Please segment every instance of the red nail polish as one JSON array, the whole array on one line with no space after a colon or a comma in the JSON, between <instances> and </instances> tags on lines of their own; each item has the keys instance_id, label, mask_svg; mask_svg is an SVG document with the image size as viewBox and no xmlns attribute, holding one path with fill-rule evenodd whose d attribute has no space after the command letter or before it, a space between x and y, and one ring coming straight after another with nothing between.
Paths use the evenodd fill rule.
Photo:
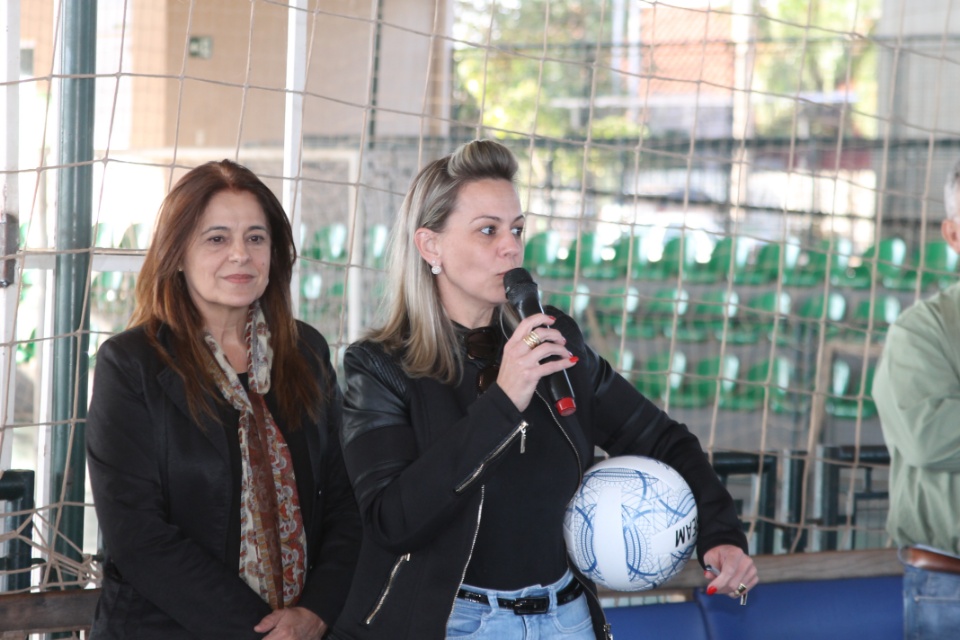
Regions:
<instances>
[{"instance_id":1,"label":"red nail polish","mask_svg":"<svg viewBox=\"0 0 960 640\"><path fill-rule=\"evenodd\" d=\"M580 359L576 356L571 356L569 359L571 363L572 363L576 364L579 360Z\"/></svg>"},{"instance_id":2,"label":"red nail polish","mask_svg":"<svg viewBox=\"0 0 960 640\"><path fill-rule=\"evenodd\" d=\"M709 586L706 591L707 595L711 596L715 594L717 592L717 588L714 586Z\"/></svg>"}]
</instances>

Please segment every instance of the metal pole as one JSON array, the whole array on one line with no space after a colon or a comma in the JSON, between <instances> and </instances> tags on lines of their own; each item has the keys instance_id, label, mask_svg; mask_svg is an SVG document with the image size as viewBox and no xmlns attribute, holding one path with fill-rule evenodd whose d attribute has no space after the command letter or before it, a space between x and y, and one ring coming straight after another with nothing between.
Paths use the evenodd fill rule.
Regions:
<instances>
[{"instance_id":1,"label":"metal pole","mask_svg":"<svg viewBox=\"0 0 960 640\"><path fill-rule=\"evenodd\" d=\"M56 553L79 561L83 542L83 513L85 470L84 432L88 379L88 303L85 292L89 270L91 239L92 178L97 0L73 0L62 4L62 18L60 132L56 249L53 372L53 424L51 436L51 504L75 503L61 508L54 522L59 533L54 546ZM68 582L77 576L59 575L61 581Z\"/></svg>"},{"instance_id":2,"label":"metal pole","mask_svg":"<svg viewBox=\"0 0 960 640\"><path fill-rule=\"evenodd\" d=\"M0 422L0 472L11 467L13 430L7 427L13 422L15 393L16 316L19 288L16 283L17 253L19 234L19 148L20 6L19 0L0 3L0 91L0 125L5 132L5 139L0 144L0 251L3 255L0 265Z\"/></svg>"},{"instance_id":3,"label":"metal pole","mask_svg":"<svg viewBox=\"0 0 960 640\"><path fill-rule=\"evenodd\" d=\"M302 231L302 183L303 109L307 62L307 0L290 0L288 12L287 35L286 85L284 120L283 167L283 185L282 202L293 229L298 255L302 255L303 244ZM291 286L291 302L294 315L300 316L300 285L302 260L295 265Z\"/></svg>"}]
</instances>

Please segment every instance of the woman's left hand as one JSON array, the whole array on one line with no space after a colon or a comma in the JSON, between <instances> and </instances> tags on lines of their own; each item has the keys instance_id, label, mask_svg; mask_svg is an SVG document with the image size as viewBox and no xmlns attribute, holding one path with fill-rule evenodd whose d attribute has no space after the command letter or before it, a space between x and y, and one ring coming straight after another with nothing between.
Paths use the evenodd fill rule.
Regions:
<instances>
[{"instance_id":1,"label":"woman's left hand","mask_svg":"<svg viewBox=\"0 0 960 640\"><path fill-rule=\"evenodd\" d=\"M753 560L738 547L733 545L719 545L706 552L703 558L704 564L717 570L716 574L706 570L704 576L712 581L707 586L707 594L724 593L734 598L739 598L745 591L737 591L742 584L748 592L758 583L758 574Z\"/></svg>"},{"instance_id":2,"label":"woman's left hand","mask_svg":"<svg viewBox=\"0 0 960 640\"><path fill-rule=\"evenodd\" d=\"M302 607L293 607L285 609L279 609L265 616L254 628L255 632L266 633L265 640L319 640L327 630L327 625L321 618L311 611Z\"/></svg>"}]
</instances>

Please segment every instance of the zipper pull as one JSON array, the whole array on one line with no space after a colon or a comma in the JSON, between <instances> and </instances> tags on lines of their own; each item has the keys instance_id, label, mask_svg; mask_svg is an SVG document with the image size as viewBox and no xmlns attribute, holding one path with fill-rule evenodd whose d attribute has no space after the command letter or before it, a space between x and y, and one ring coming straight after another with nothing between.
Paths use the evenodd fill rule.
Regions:
<instances>
[{"instance_id":1,"label":"zipper pull","mask_svg":"<svg viewBox=\"0 0 960 640\"><path fill-rule=\"evenodd\" d=\"M525 422L521 428L520 452L520 453L524 455L526 446L527 426Z\"/></svg>"}]
</instances>

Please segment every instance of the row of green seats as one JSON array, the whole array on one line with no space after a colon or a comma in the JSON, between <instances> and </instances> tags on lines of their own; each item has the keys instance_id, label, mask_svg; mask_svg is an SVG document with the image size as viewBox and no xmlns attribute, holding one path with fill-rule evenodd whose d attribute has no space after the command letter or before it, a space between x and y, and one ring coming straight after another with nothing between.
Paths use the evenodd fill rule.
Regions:
<instances>
[{"instance_id":1,"label":"row of green seats","mask_svg":"<svg viewBox=\"0 0 960 640\"><path fill-rule=\"evenodd\" d=\"M349 233L348 226L344 223L333 223L321 227L303 239L302 256L307 259L335 264L345 264L349 261L350 251ZM385 265L386 252L389 230L385 224L375 224L368 226L364 233L364 265L372 268L383 269Z\"/></svg>"},{"instance_id":2,"label":"row of green seats","mask_svg":"<svg viewBox=\"0 0 960 640\"><path fill-rule=\"evenodd\" d=\"M741 373L741 360L735 353L705 357L690 365L687 356L681 351L656 353L631 374L635 387L648 398L658 401L668 400L671 407L695 409L716 405L721 409L735 411L758 411L766 405L775 413L790 414L808 411L813 394L812 381L805 384L797 380L796 366L785 356L759 359ZM862 371L862 377L855 375L849 361L838 358L831 365L825 409L828 415L843 419L870 418L876 415L876 407L870 396L875 366L871 363Z\"/></svg>"},{"instance_id":3,"label":"row of green seats","mask_svg":"<svg viewBox=\"0 0 960 640\"><path fill-rule=\"evenodd\" d=\"M586 232L571 244L565 257L560 259L560 236L554 231L545 231L533 235L526 244L525 267L543 278L570 279L574 277L578 256L581 277L588 279L621 279L627 276L639 280L657 280L680 279L687 284L707 284L733 280L738 285L767 285L781 280L787 287L814 287L829 282L835 286L856 289L870 288L873 283L896 291L948 286L957 280L958 256L944 240L932 240L919 247L909 261L906 242L901 238L884 239L855 257L850 240L839 238L822 240L812 247L805 248L794 242L762 242L751 261L751 243L727 235L717 241L707 262L701 263L695 260L695 242L682 236L672 238L664 242L659 260L648 260L642 235L624 236L614 245L605 245L597 233Z\"/></svg>"},{"instance_id":4,"label":"row of green seats","mask_svg":"<svg viewBox=\"0 0 960 640\"><path fill-rule=\"evenodd\" d=\"M762 340L776 338L781 345L803 339L820 330L827 331L827 338L863 339L868 328L872 329L874 340L880 340L901 311L901 301L893 294L884 294L860 300L848 316L847 298L839 291L809 295L794 309L793 298L789 292L772 290L757 293L742 302L737 291L724 288L707 290L696 299L684 288L660 288L643 304L638 289L617 287L594 299L586 298L586 304L591 304L603 333L635 339L671 338L681 342L700 342L725 339L729 344L754 344Z\"/></svg>"}]
</instances>

